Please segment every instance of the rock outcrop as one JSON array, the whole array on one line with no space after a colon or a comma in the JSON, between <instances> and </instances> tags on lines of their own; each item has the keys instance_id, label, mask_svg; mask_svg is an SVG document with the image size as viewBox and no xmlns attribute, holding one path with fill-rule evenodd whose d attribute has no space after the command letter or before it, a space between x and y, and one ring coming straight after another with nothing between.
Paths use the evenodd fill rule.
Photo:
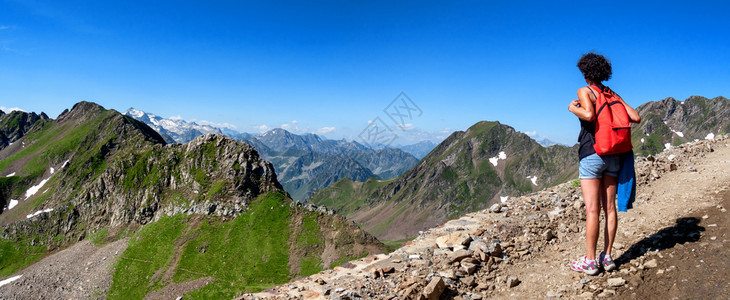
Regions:
<instances>
[{"instance_id":1,"label":"rock outcrop","mask_svg":"<svg viewBox=\"0 0 730 300\"><path fill-rule=\"evenodd\" d=\"M6 114L0 110L0 150L23 137L37 122L50 120L45 113L38 114L19 111L14 111Z\"/></svg>"},{"instance_id":2,"label":"rock outcrop","mask_svg":"<svg viewBox=\"0 0 730 300\"><path fill-rule=\"evenodd\" d=\"M730 133L730 100L724 97L717 97L710 99L699 96L692 96L682 102L671 97L658 101L650 101L636 108L642 118L642 123L632 126L632 142L635 147L635 152L646 156L660 152L669 146L676 146L686 142L704 139L723 133Z\"/></svg>"}]
</instances>

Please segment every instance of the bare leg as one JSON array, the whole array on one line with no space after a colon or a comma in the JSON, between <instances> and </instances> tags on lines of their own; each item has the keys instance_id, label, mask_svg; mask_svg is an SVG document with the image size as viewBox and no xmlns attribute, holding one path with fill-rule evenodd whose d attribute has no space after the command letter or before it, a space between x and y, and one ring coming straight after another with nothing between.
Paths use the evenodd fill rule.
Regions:
<instances>
[{"instance_id":1,"label":"bare leg","mask_svg":"<svg viewBox=\"0 0 730 300\"><path fill-rule=\"evenodd\" d=\"M580 182L586 209L586 239L587 259L591 260L595 260L595 254L599 232L599 215L600 211L599 194L601 190L601 179L581 179Z\"/></svg>"},{"instance_id":2,"label":"bare leg","mask_svg":"<svg viewBox=\"0 0 730 300\"><path fill-rule=\"evenodd\" d=\"M616 202L617 178L612 176L605 175L603 178L603 185L601 199L601 203L606 219L604 230L604 248L603 252L610 255L611 253L617 230L617 215Z\"/></svg>"}]
</instances>

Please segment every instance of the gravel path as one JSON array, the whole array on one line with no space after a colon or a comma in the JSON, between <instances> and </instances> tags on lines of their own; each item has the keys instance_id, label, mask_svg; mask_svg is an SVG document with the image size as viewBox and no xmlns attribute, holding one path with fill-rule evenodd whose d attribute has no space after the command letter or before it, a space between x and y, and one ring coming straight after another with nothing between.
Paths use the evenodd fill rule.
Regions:
<instances>
[{"instance_id":1,"label":"gravel path","mask_svg":"<svg viewBox=\"0 0 730 300\"><path fill-rule=\"evenodd\" d=\"M90 241L82 241L68 248L51 255L28 267L14 276L22 275L19 279L0 287L0 299L104 299L106 292L110 286L112 275L110 271L119 255L126 249L128 238L98 247L94 246Z\"/></svg>"}]
</instances>

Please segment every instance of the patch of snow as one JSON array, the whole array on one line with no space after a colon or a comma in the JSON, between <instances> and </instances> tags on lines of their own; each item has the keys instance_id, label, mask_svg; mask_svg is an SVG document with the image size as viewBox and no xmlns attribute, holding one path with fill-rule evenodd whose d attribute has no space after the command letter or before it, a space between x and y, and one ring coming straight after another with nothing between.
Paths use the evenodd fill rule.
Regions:
<instances>
[{"instance_id":1,"label":"patch of snow","mask_svg":"<svg viewBox=\"0 0 730 300\"><path fill-rule=\"evenodd\" d=\"M662 122L666 125L667 123L668 125L667 121Z\"/></svg>"},{"instance_id":2,"label":"patch of snow","mask_svg":"<svg viewBox=\"0 0 730 300\"><path fill-rule=\"evenodd\" d=\"M505 152L504 151L500 151L498 155L494 157L490 158L489 157L489 162L495 166L495 168L498 164L498 160L500 159L505 160L506 158L507 157Z\"/></svg>"},{"instance_id":3,"label":"patch of snow","mask_svg":"<svg viewBox=\"0 0 730 300\"><path fill-rule=\"evenodd\" d=\"M651 136L647 133L644 135L649 136Z\"/></svg>"},{"instance_id":4,"label":"patch of snow","mask_svg":"<svg viewBox=\"0 0 730 300\"><path fill-rule=\"evenodd\" d=\"M37 211L32 214L27 215L26 218L29 219L38 215L42 213L48 213L53 211L52 207L44 210Z\"/></svg>"},{"instance_id":5,"label":"patch of snow","mask_svg":"<svg viewBox=\"0 0 730 300\"><path fill-rule=\"evenodd\" d=\"M6 176L6 177L10 177L15 175L17 173L14 172L12 173L11 173L7 175Z\"/></svg>"},{"instance_id":6,"label":"patch of snow","mask_svg":"<svg viewBox=\"0 0 730 300\"><path fill-rule=\"evenodd\" d=\"M715 137L714 133L710 132L705 138L707 140L714 140L714 136Z\"/></svg>"},{"instance_id":7,"label":"patch of snow","mask_svg":"<svg viewBox=\"0 0 730 300\"><path fill-rule=\"evenodd\" d=\"M505 203L508 199L508 196L500 196L500 199L501 203Z\"/></svg>"},{"instance_id":8,"label":"patch of snow","mask_svg":"<svg viewBox=\"0 0 730 300\"><path fill-rule=\"evenodd\" d=\"M14 199L10 199L8 207L8 209L11 209L17 205L19 201Z\"/></svg>"},{"instance_id":9,"label":"patch of snow","mask_svg":"<svg viewBox=\"0 0 730 300\"><path fill-rule=\"evenodd\" d=\"M50 174L54 174L55 170L53 167L50 167Z\"/></svg>"},{"instance_id":10,"label":"patch of snow","mask_svg":"<svg viewBox=\"0 0 730 300\"><path fill-rule=\"evenodd\" d=\"M664 148L667 149L671 148L671 144L669 143L665 143Z\"/></svg>"},{"instance_id":11,"label":"patch of snow","mask_svg":"<svg viewBox=\"0 0 730 300\"><path fill-rule=\"evenodd\" d=\"M532 184L536 186L538 185L537 182L537 176L527 176L526 178L531 180Z\"/></svg>"},{"instance_id":12,"label":"patch of snow","mask_svg":"<svg viewBox=\"0 0 730 300\"><path fill-rule=\"evenodd\" d=\"M31 196L37 193L40 189L50 178L51 177L44 179L37 185L31 187L27 190L25 194L27 200L30 196Z\"/></svg>"},{"instance_id":13,"label":"patch of snow","mask_svg":"<svg viewBox=\"0 0 730 300\"><path fill-rule=\"evenodd\" d=\"M0 287L1 287L18 279L22 277L22 275L16 275L18 276L14 276L1 281L0 282Z\"/></svg>"},{"instance_id":14,"label":"patch of snow","mask_svg":"<svg viewBox=\"0 0 730 300\"><path fill-rule=\"evenodd\" d=\"M680 137L684 137L683 133L681 132L674 132Z\"/></svg>"},{"instance_id":15,"label":"patch of snow","mask_svg":"<svg viewBox=\"0 0 730 300\"><path fill-rule=\"evenodd\" d=\"M70 160L66 160L62 165L60 168L60 169L64 169L62 168L66 167Z\"/></svg>"},{"instance_id":16,"label":"patch of snow","mask_svg":"<svg viewBox=\"0 0 730 300\"><path fill-rule=\"evenodd\" d=\"M694 139L694 143L695 142L699 141L699 139Z\"/></svg>"},{"instance_id":17,"label":"patch of snow","mask_svg":"<svg viewBox=\"0 0 730 300\"><path fill-rule=\"evenodd\" d=\"M129 108L126 113L134 117L142 117L144 114L144 112L139 110L133 109L135 108Z\"/></svg>"},{"instance_id":18,"label":"patch of snow","mask_svg":"<svg viewBox=\"0 0 730 300\"><path fill-rule=\"evenodd\" d=\"M645 143L645 139L643 137L641 140L641 143Z\"/></svg>"}]
</instances>

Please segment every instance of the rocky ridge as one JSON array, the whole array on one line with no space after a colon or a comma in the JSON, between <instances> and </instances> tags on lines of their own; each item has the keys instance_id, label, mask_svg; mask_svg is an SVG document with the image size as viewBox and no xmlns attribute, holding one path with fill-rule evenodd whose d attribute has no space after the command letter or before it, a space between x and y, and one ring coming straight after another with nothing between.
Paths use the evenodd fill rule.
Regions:
<instances>
[{"instance_id":1,"label":"rocky ridge","mask_svg":"<svg viewBox=\"0 0 730 300\"><path fill-rule=\"evenodd\" d=\"M29 113L21 111L13 111L7 114L0 110L0 150L8 146L12 143L18 140L24 136L26 132L30 131L33 126L39 121L45 121L49 119L45 113L35 114L37 113Z\"/></svg>"},{"instance_id":2,"label":"rocky ridge","mask_svg":"<svg viewBox=\"0 0 730 300\"><path fill-rule=\"evenodd\" d=\"M354 141L338 140L329 140L315 134L309 133L298 135L281 128L276 128L255 136L250 134L236 131L229 128L221 128L189 122L179 119L165 118L130 107L125 114L151 127L159 133L167 143L186 143L203 134L222 134L253 146L262 158L273 163L280 183L295 201L304 201L312 192L321 189L342 178L347 178L357 181L364 181L372 177L387 179L400 175L417 163L418 159L406 151L394 148L378 149L370 149Z\"/></svg>"},{"instance_id":3,"label":"rocky ridge","mask_svg":"<svg viewBox=\"0 0 730 300\"><path fill-rule=\"evenodd\" d=\"M635 152L644 155L656 154L669 146L675 146L683 143L707 138L722 133L730 133L730 100L724 97L717 97L710 99L700 96L692 96L682 101L670 97L659 101L651 101L641 105L636 108L642 118L642 122L632 126L632 141L635 146Z\"/></svg>"},{"instance_id":4,"label":"rocky ridge","mask_svg":"<svg viewBox=\"0 0 730 300\"><path fill-rule=\"evenodd\" d=\"M214 215L232 217L244 211L248 203L261 194L283 190L276 180L276 176L270 163L260 160L253 148L220 135L204 135L184 145L174 144L164 145L158 137L157 143L143 143L130 137L135 136L138 131L134 124L117 114L101 113L110 130L116 133L117 139L108 139L103 137L88 139L90 148L94 149L97 140L108 140L100 146L98 156L85 157L84 149L68 156L68 167L56 166L60 173L50 177L57 184L50 184L53 194L36 196L45 198L34 210L50 210L33 218L18 218L11 215L0 219L5 225L1 234L4 239L40 234L49 240L36 241L50 245L50 249L75 240L84 238L86 232L96 231L105 227L120 228L131 224L144 225L166 215L180 213ZM96 118L102 116L93 112L87 116L77 115L90 112L97 108L83 109L79 108L59 117L58 122L62 124L66 120L81 121L85 118ZM30 200L24 200L15 210L24 209ZM63 243L53 239L56 235L64 236ZM107 135L103 128L98 135ZM80 224L86 230L77 231ZM136 143L135 147L128 147L129 143ZM86 169L97 170L87 174Z\"/></svg>"},{"instance_id":5,"label":"rocky ridge","mask_svg":"<svg viewBox=\"0 0 730 300\"><path fill-rule=\"evenodd\" d=\"M618 270L591 277L571 271L567 267L570 260L578 257L584 248L584 207L580 191L576 183L570 182L510 200L447 222L440 226L421 232L417 238L390 254L374 255L255 294L246 295L242 299L460 299L515 298L605 297L617 294L630 294L647 276L659 276L676 268L656 269L663 257L659 251L677 244L697 241L702 234L692 219L680 218L673 227L674 218L704 208L715 208L726 211L713 196L729 189L730 139L720 135L713 139L693 142L670 148L656 155L636 158L638 193L635 208L626 213L619 213L619 233L615 246L614 258L619 265ZM689 181L713 192L709 196L679 193L694 190L681 186ZM663 223L670 226L653 234ZM652 209L652 205L662 205L663 210ZM674 194L665 194L668 185ZM637 218L647 218L643 223ZM693 200L692 195L702 200Z\"/></svg>"}]
</instances>

